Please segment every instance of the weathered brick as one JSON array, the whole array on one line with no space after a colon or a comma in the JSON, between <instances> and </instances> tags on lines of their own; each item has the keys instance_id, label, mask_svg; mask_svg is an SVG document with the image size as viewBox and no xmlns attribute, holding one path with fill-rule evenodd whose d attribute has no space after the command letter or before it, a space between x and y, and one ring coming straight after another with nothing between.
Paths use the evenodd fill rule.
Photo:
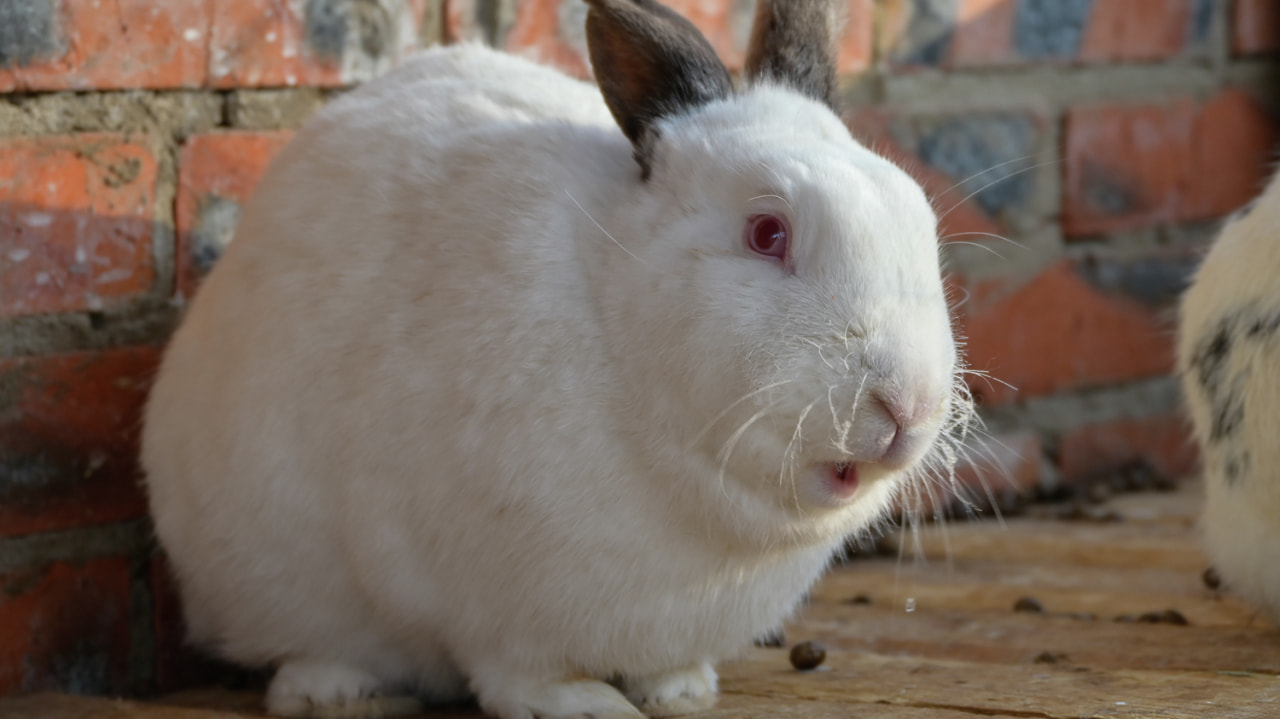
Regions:
<instances>
[{"instance_id":1,"label":"weathered brick","mask_svg":"<svg viewBox=\"0 0 1280 719\"><path fill-rule=\"evenodd\" d=\"M346 0L204 0L210 3L209 85L221 88L307 85L332 87L367 79L389 68L419 44L417 33L430 0L393 0L382 3L358 2Z\"/></svg>"},{"instance_id":2,"label":"weathered brick","mask_svg":"<svg viewBox=\"0 0 1280 719\"><path fill-rule=\"evenodd\" d=\"M119 694L127 691L130 647L130 566L126 558L114 557L78 563L54 562L44 566L0 572L0 648L0 694L56 690L85 694Z\"/></svg>"},{"instance_id":3,"label":"weathered brick","mask_svg":"<svg viewBox=\"0 0 1280 719\"><path fill-rule=\"evenodd\" d=\"M559 0L528 0L518 3L514 22L503 43L505 49L540 63L554 66L576 76L585 77L590 74L585 34L586 4Z\"/></svg>"},{"instance_id":4,"label":"weathered brick","mask_svg":"<svg viewBox=\"0 0 1280 719\"><path fill-rule=\"evenodd\" d=\"M214 264L230 240L239 216L242 203L246 201L270 162L293 135L288 131L245 132L195 135L181 149L176 216L178 235L175 267L176 291L180 297L191 297L201 278Z\"/></svg>"},{"instance_id":5,"label":"weathered brick","mask_svg":"<svg viewBox=\"0 0 1280 719\"><path fill-rule=\"evenodd\" d=\"M145 514L145 499L137 484L137 439L144 399L158 360L158 352L149 346L51 356L0 359L0 538L136 518Z\"/></svg>"},{"instance_id":6,"label":"weathered brick","mask_svg":"<svg viewBox=\"0 0 1280 719\"><path fill-rule=\"evenodd\" d=\"M888 0L884 3L885 35L881 40L885 54L899 65L977 66L1043 62L1065 63L1150 61L1172 57L1205 44L1211 19L1213 0Z\"/></svg>"},{"instance_id":7,"label":"weathered brick","mask_svg":"<svg viewBox=\"0 0 1280 719\"><path fill-rule=\"evenodd\" d=\"M1150 277L1151 271L1111 269L1104 271L1064 261L1050 266L1019 286L1004 280L987 280L973 284L962 321L968 365L976 370L988 372L997 382L975 377L970 382L971 390L986 404L999 404L1021 397L1050 394L1155 376L1169 372L1173 363L1172 329L1168 323L1166 307L1147 303L1166 285Z\"/></svg>"},{"instance_id":8,"label":"weathered brick","mask_svg":"<svg viewBox=\"0 0 1280 719\"><path fill-rule=\"evenodd\" d=\"M949 49L951 64L958 66L977 66L1009 63L1021 57L1033 60L1041 46L1023 48L1014 41L1028 37L1040 37L1024 28L1027 16L1025 12L1019 13L1017 4L1006 0L967 0L958 6Z\"/></svg>"},{"instance_id":9,"label":"weathered brick","mask_svg":"<svg viewBox=\"0 0 1280 719\"><path fill-rule=\"evenodd\" d=\"M940 217L940 234L946 238L1000 235L1008 217L1035 211L1032 206L1038 175L1033 166L1046 121L1039 115L1021 112L995 112L895 115L891 111L873 110L854 113L847 119L857 139L892 160L922 184Z\"/></svg>"},{"instance_id":10,"label":"weathered brick","mask_svg":"<svg viewBox=\"0 0 1280 719\"><path fill-rule=\"evenodd\" d=\"M516 4L514 16L508 23L499 17L481 17L495 6L481 0L448 0L446 7L446 26L451 40L484 40L538 62L554 66L578 77L589 77L590 69L584 27L588 6L580 0L522 0ZM666 0L665 4L691 21L704 34L728 67L735 72L742 69L755 7L755 0ZM857 72L867 68L871 63L873 16L871 0L846 0L848 21L838 47L838 66L841 73ZM497 37L486 37L486 28L496 28Z\"/></svg>"},{"instance_id":11,"label":"weathered brick","mask_svg":"<svg viewBox=\"0 0 1280 719\"><path fill-rule=\"evenodd\" d=\"M1076 482L1098 478L1136 461L1143 461L1162 477L1175 479L1187 476L1195 469L1198 459L1196 447L1190 438L1189 425L1182 415L1170 414L1161 416L1124 420L1083 426L1065 434L1059 446L1061 475L1065 482Z\"/></svg>"},{"instance_id":12,"label":"weathered brick","mask_svg":"<svg viewBox=\"0 0 1280 719\"><path fill-rule=\"evenodd\" d=\"M101 308L105 303L148 292L154 280L153 236L156 217L157 164L149 146L113 135L81 135L77 136L0 139L0 293L0 317Z\"/></svg>"},{"instance_id":13,"label":"weathered brick","mask_svg":"<svg viewBox=\"0 0 1280 719\"><path fill-rule=\"evenodd\" d=\"M1182 52L1197 33L1193 25L1195 0L1095 0L1079 51L1081 60L1111 62L1158 60L1174 56Z\"/></svg>"},{"instance_id":14,"label":"weathered brick","mask_svg":"<svg viewBox=\"0 0 1280 719\"><path fill-rule=\"evenodd\" d=\"M12 0L0 3L0 92L27 90L155 88L197 87L203 83L205 75L208 21L207 0L164 2L153 0Z\"/></svg>"},{"instance_id":15,"label":"weathered brick","mask_svg":"<svg viewBox=\"0 0 1280 719\"><path fill-rule=\"evenodd\" d=\"M1280 52L1280 3L1275 0L1236 0L1234 8L1232 44L1234 52L1242 55Z\"/></svg>"},{"instance_id":16,"label":"weathered brick","mask_svg":"<svg viewBox=\"0 0 1280 719\"><path fill-rule=\"evenodd\" d=\"M1123 106L1110 105L1075 108L1068 113L1066 123L1063 225L1067 235L1085 235L1181 221L1204 219L1225 215L1254 196L1260 188L1280 132L1276 120L1245 92L1227 89L1200 106L1187 99L1163 105Z\"/></svg>"}]
</instances>

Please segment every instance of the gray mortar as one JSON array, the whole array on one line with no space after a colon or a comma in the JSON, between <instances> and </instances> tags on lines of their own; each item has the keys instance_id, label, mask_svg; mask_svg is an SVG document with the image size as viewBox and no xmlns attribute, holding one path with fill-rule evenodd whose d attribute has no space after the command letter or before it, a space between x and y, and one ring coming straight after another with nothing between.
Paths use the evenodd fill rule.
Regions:
<instances>
[{"instance_id":1,"label":"gray mortar","mask_svg":"<svg viewBox=\"0 0 1280 719\"><path fill-rule=\"evenodd\" d=\"M236 128L262 130L299 127L332 96L333 92L315 88L296 88L298 89L237 90L230 93L227 108L228 123Z\"/></svg>"},{"instance_id":2,"label":"gray mortar","mask_svg":"<svg viewBox=\"0 0 1280 719\"><path fill-rule=\"evenodd\" d=\"M39 568L55 561L80 562L111 556L141 556L152 551L154 544L152 526L149 520L136 520L130 522L41 533L0 540L0 574Z\"/></svg>"},{"instance_id":3,"label":"gray mortar","mask_svg":"<svg viewBox=\"0 0 1280 719\"><path fill-rule=\"evenodd\" d=\"M15 356L53 354L115 347L157 344L169 336L176 325L180 312L178 304L171 300L145 297L139 300L109 305L101 312L82 312L9 318L0 324L0 356Z\"/></svg>"},{"instance_id":4,"label":"gray mortar","mask_svg":"<svg viewBox=\"0 0 1280 719\"><path fill-rule=\"evenodd\" d=\"M1079 391L1073 393L1044 397L1032 397L1011 405L983 409L981 414L990 431L999 432L1033 429L1054 440L1082 426L1116 421L1158 417L1179 411L1183 405L1176 377L1166 376L1132 382L1119 386Z\"/></svg>"},{"instance_id":5,"label":"gray mortar","mask_svg":"<svg viewBox=\"0 0 1280 719\"><path fill-rule=\"evenodd\" d=\"M61 92L56 93L0 96L0 135L32 135L83 132L110 132L149 133L177 137L210 130L218 126L222 117L222 98L216 93L188 91L162 92L136 91L85 93Z\"/></svg>"},{"instance_id":6,"label":"gray mortar","mask_svg":"<svg viewBox=\"0 0 1280 719\"><path fill-rule=\"evenodd\" d=\"M1206 247L1216 236L1222 225L1222 220L1216 220L1152 227L1085 237L1073 237L1067 247L1068 256L1082 257L1091 252L1106 248L1117 256L1148 256L1153 249L1168 247L1195 249Z\"/></svg>"},{"instance_id":7,"label":"gray mortar","mask_svg":"<svg viewBox=\"0 0 1280 719\"><path fill-rule=\"evenodd\" d=\"M1000 69L966 72L942 72L931 70L889 75L879 70L845 86L847 107L886 105L917 111L954 112L981 110L999 111L1029 107L1060 111L1076 105L1118 103L1157 103L1179 98L1205 99L1226 87L1241 87L1271 106L1280 103L1280 60L1243 60L1218 69L1199 61L1178 61L1165 64L1132 64L1072 67L1045 65L1018 70Z\"/></svg>"}]
</instances>

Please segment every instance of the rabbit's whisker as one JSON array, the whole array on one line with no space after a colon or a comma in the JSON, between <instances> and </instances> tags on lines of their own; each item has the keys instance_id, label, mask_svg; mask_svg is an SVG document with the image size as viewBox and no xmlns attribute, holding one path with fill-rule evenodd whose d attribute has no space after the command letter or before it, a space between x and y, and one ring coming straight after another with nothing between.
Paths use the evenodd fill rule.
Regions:
<instances>
[{"instance_id":1,"label":"rabbit's whisker","mask_svg":"<svg viewBox=\"0 0 1280 719\"><path fill-rule=\"evenodd\" d=\"M625 253L643 264L648 264L628 250L593 217L587 211L570 192L567 188L563 191L579 210L607 237L611 240Z\"/></svg>"}]
</instances>

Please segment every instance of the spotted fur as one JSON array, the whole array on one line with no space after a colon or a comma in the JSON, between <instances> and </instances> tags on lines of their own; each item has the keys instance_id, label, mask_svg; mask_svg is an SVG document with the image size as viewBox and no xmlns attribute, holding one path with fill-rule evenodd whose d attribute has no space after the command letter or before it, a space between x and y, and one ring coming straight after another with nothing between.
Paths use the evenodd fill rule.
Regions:
<instances>
[{"instance_id":1,"label":"spotted fur","mask_svg":"<svg viewBox=\"0 0 1280 719\"><path fill-rule=\"evenodd\" d=\"M1228 586L1275 617L1280 619L1280 566L1274 559L1280 552L1280 176L1273 180L1257 201L1228 220L1196 274L1180 308L1179 359L1183 389L1196 440L1201 448L1206 494L1203 528L1207 550Z\"/></svg>"}]
</instances>

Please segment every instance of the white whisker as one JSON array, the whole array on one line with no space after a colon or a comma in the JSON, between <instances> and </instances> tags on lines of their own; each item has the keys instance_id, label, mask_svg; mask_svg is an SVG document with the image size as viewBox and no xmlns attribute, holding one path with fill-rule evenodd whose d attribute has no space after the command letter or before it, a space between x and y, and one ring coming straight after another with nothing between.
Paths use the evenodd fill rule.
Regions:
<instances>
[{"instance_id":1,"label":"white whisker","mask_svg":"<svg viewBox=\"0 0 1280 719\"><path fill-rule=\"evenodd\" d=\"M602 233L616 244L622 251L643 264L648 264L628 250L611 234L595 220L566 188L564 192L575 205Z\"/></svg>"},{"instance_id":2,"label":"white whisker","mask_svg":"<svg viewBox=\"0 0 1280 719\"><path fill-rule=\"evenodd\" d=\"M1013 178L1022 173L1036 169L1059 163L1062 160L1052 160L1043 163L1039 163L1020 169L991 181L983 185L967 195L956 203L950 208L939 215L938 219L939 223L955 210L962 206L974 197L989 188L999 183ZM988 169L994 169L1000 165Z\"/></svg>"},{"instance_id":3,"label":"white whisker","mask_svg":"<svg viewBox=\"0 0 1280 719\"><path fill-rule=\"evenodd\" d=\"M782 380L757 389L744 395L726 407L719 413L701 430L695 435L692 444L698 444L712 428L716 424L740 404L759 394L785 385L795 381L796 380Z\"/></svg>"}]
</instances>

